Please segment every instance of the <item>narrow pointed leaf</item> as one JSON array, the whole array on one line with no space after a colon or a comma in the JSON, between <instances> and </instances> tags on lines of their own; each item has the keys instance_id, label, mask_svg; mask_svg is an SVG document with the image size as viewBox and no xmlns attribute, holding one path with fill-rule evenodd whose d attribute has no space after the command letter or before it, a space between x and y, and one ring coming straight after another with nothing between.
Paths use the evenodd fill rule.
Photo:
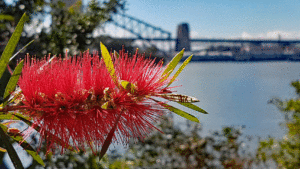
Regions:
<instances>
[{"instance_id":1,"label":"narrow pointed leaf","mask_svg":"<svg viewBox=\"0 0 300 169\"><path fill-rule=\"evenodd\" d=\"M115 130L117 129L118 123L120 119L121 115L121 112L120 114L117 118L115 122L115 124L107 136L107 137L103 145L99 155L99 161L101 161L101 160L107 151L112 141L114 134Z\"/></svg>"},{"instance_id":2,"label":"narrow pointed leaf","mask_svg":"<svg viewBox=\"0 0 300 169\"><path fill-rule=\"evenodd\" d=\"M170 101L179 102L187 103L200 102L197 98L185 95L179 94L164 94L159 96L161 96L161 97Z\"/></svg>"},{"instance_id":3,"label":"narrow pointed leaf","mask_svg":"<svg viewBox=\"0 0 300 169\"><path fill-rule=\"evenodd\" d=\"M10 157L13 164L16 169L22 169L24 168L21 162L19 157L16 152L9 140L9 136L6 134L7 128L7 127L1 124L0 125L0 136L2 137L0 137L3 144L4 144L5 148L6 149L9 156Z\"/></svg>"},{"instance_id":4,"label":"narrow pointed leaf","mask_svg":"<svg viewBox=\"0 0 300 169\"><path fill-rule=\"evenodd\" d=\"M18 118L21 117L27 120L31 120L31 118L30 117L26 117L19 113L0 113L0 120L20 120L20 118ZM18 117L16 115L20 116Z\"/></svg>"},{"instance_id":5,"label":"narrow pointed leaf","mask_svg":"<svg viewBox=\"0 0 300 169\"><path fill-rule=\"evenodd\" d=\"M24 60L22 60L17 66L14 71L11 77L12 78L10 78L4 93L4 98L9 97L11 93L15 90L17 84L22 71L23 66L24 62ZM6 106L7 102L6 100L4 103L4 107Z\"/></svg>"},{"instance_id":6,"label":"narrow pointed leaf","mask_svg":"<svg viewBox=\"0 0 300 169\"><path fill-rule=\"evenodd\" d=\"M181 72L186 66L190 61L191 60L193 55L192 55L186 59L177 71L168 84L167 87L171 85L175 80Z\"/></svg>"},{"instance_id":7,"label":"narrow pointed leaf","mask_svg":"<svg viewBox=\"0 0 300 169\"><path fill-rule=\"evenodd\" d=\"M18 142L23 149L30 155L32 156L33 160L34 160L40 164L40 165L45 166L45 165L42 159L39 155L33 148L33 147L24 140L22 136L11 136L11 138Z\"/></svg>"},{"instance_id":8,"label":"narrow pointed leaf","mask_svg":"<svg viewBox=\"0 0 300 169\"><path fill-rule=\"evenodd\" d=\"M111 77L116 84L117 84L117 78L115 74L115 71L113 63L110 55L107 49L103 43L101 42L100 41L100 45L102 57L106 66L107 69Z\"/></svg>"},{"instance_id":9,"label":"narrow pointed leaf","mask_svg":"<svg viewBox=\"0 0 300 169\"><path fill-rule=\"evenodd\" d=\"M0 152L6 152L8 151L4 148L0 147Z\"/></svg>"},{"instance_id":10,"label":"narrow pointed leaf","mask_svg":"<svg viewBox=\"0 0 300 169\"><path fill-rule=\"evenodd\" d=\"M177 102L180 104L184 106L199 112L205 114L209 114L204 110L202 109L197 106L192 104L193 103L187 103Z\"/></svg>"},{"instance_id":11,"label":"narrow pointed leaf","mask_svg":"<svg viewBox=\"0 0 300 169\"><path fill-rule=\"evenodd\" d=\"M191 121L193 121L199 123L201 122L194 116L190 114L179 109L165 103L163 103L154 99L151 100L153 100L162 106L171 111Z\"/></svg>"},{"instance_id":12,"label":"narrow pointed leaf","mask_svg":"<svg viewBox=\"0 0 300 169\"><path fill-rule=\"evenodd\" d=\"M32 43L35 41L33 40L28 43L21 49L11 57L9 61L12 61L10 60L14 59L14 57L15 57L27 47Z\"/></svg>"},{"instance_id":13,"label":"narrow pointed leaf","mask_svg":"<svg viewBox=\"0 0 300 169\"><path fill-rule=\"evenodd\" d=\"M0 77L2 76L11 57L21 36L23 30L24 24L27 19L27 15L24 13L17 26L9 41L4 50L1 56L0 61Z\"/></svg>"},{"instance_id":14,"label":"narrow pointed leaf","mask_svg":"<svg viewBox=\"0 0 300 169\"><path fill-rule=\"evenodd\" d=\"M0 16L0 20L4 20L13 21L14 19L14 17L10 15L1 14Z\"/></svg>"},{"instance_id":15,"label":"narrow pointed leaf","mask_svg":"<svg viewBox=\"0 0 300 169\"><path fill-rule=\"evenodd\" d=\"M32 146L25 141L21 135L18 135L14 136L10 136L14 141L18 142L23 149L29 154L33 157L32 158L40 164L44 166L45 166L45 165L42 159L38 154L33 148ZM1 124L0 124L2 129L6 131L9 129L5 126Z\"/></svg>"},{"instance_id":16,"label":"narrow pointed leaf","mask_svg":"<svg viewBox=\"0 0 300 169\"><path fill-rule=\"evenodd\" d=\"M178 53L168 64L162 75L167 77L163 77L165 78L169 77L169 76L173 71L176 67L182 58L184 53L184 49Z\"/></svg>"}]
</instances>

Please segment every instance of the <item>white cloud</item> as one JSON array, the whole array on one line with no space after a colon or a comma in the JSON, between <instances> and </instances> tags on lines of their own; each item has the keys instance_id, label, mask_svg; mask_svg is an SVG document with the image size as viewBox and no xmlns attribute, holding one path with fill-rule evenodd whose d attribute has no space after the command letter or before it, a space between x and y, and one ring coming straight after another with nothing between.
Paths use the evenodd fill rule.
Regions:
<instances>
[{"instance_id":1,"label":"white cloud","mask_svg":"<svg viewBox=\"0 0 300 169\"><path fill-rule=\"evenodd\" d=\"M279 31L270 31L266 33L263 33L251 34L247 32L243 32L241 36L244 39L278 39L280 35L281 40L282 39L300 39L300 32L295 32Z\"/></svg>"}]
</instances>

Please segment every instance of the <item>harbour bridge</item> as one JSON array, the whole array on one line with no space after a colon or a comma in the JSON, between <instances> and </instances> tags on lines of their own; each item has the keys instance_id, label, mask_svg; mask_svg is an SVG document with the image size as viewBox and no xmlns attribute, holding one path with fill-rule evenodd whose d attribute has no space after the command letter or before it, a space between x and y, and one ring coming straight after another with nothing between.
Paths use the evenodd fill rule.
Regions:
<instances>
[{"instance_id":1,"label":"harbour bridge","mask_svg":"<svg viewBox=\"0 0 300 169\"><path fill-rule=\"evenodd\" d=\"M264 53L264 51L268 51L270 53L274 52L278 54L278 50L281 54L284 52L291 53L300 52L298 45L300 44L300 40L281 40L280 35L277 40L271 39L218 39L204 38L190 39L189 26L187 23L182 23L178 25L177 30L177 35L175 39L170 32L165 30L159 27L153 25L135 17L128 15L124 13L118 13L114 15L113 14L111 23L116 26L121 28L131 33L135 37L127 37L122 38L114 37L117 39L125 41L127 40L134 41L140 41L147 44L154 45L165 55L172 56L174 52L179 51L183 48L189 53L194 53L206 51L211 51L215 50L224 51L232 51L236 53L247 52L251 51ZM240 50L245 49L247 50Z\"/></svg>"}]
</instances>

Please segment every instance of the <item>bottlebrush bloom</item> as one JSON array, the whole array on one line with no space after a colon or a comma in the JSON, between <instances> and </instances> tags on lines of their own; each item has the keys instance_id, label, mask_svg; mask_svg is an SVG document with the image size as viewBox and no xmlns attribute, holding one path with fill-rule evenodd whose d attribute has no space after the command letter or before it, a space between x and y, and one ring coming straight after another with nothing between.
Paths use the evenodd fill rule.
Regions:
<instances>
[{"instance_id":1,"label":"bottlebrush bloom","mask_svg":"<svg viewBox=\"0 0 300 169\"><path fill-rule=\"evenodd\" d=\"M91 57L86 51L82 58L78 57L52 60L48 65L47 62L49 59L36 60L27 58L27 62L23 68L22 76L19 81L19 85L22 91L22 102L24 105L20 106L25 114L33 118L35 126L40 126L41 141L47 140L47 151L56 147L56 143L60 140L63 142L62 149L69 147L70 140L72 140L72 146L79 148L83 148L86 143L92 142L98 145L102 144L105 138L105 134L109 132L111 126L114 122L115 115L109 110L105 110L101 109L103 93L103 89L108 88L115 88L103 63L101 65L99 55L94 55L94 60L93 73L99 77L90 79L86 78L91 70ZM49 136L56 136L56 139Z\"/></svg>"},{"instance_id":2,"label":"bottlebrush bloom","mask_svg":"<svg viewBox=\"0 0 300 169\"><path fill-rule=\"evenodd\" d=\"M120 53L119 58L115 58L114 65L116 71L116 75L119 81L128 83L128 87L124 91L130 100L128 101L123 101L123 106L127 108L122 115L122 119L120 121L120 125L122 128L122 133L130 138L132 137L137 138L142 138L146 136L154 127L153 123L162 115L163 111L163 107L156 103L149 98L152 96L156 96L160 97L161 94L165 94L170 92L166 86L166 85L170 80L170 78L163 78L163 73L165 69L163 66L161 61L157 64L155 63L155 59L145 59L145 56L138 54L138 50L131 58L123 49Z\"/></svg>"},{"instance_id":3,"label":"bottlebrush bloom","mask_svg":"<svg viewBox=\"0 0 300 169\"><path fill-rule=\"evenodd\" d=\"M116 69L117 75L121 80L124 80L129 82L135 86L135 90L133 94L137 96L157 96L158 94L167 93L165 86L170 80L169 78L162 79L164 69L161 61L156 64L154 59L145 59L145 56L138 54L138 50L132 57L128 57L128 53L125 53L124 48L120 53L120 57L116 60L114 65Z\"/></svg>"},{"instance_id":4,"label":"bottlebrush bloom","mask_svg":"<svg viewBox=\"0 0 300 169\"><path fill-rule=\"evenodd\" d=\"M156 64L154 60L147 59L143 56L137 53L130 57L124 50L120 51L120 58L116 55L110 56L106 48L102 49L101 45L102 55L101 59L96 52L91 56L88 51L79 56L71 57L66 56L65 59L55 58L49 63L49 58L38 60L27 58L19 83L22 93L20 99L22 104L18 106L24 113L32 118L34 123L32 127L39 126L40 137L41 141L46 141L47 149L49 151L60 146L62 152L67 148L73 147L83 149L86 144L92 148L110 143L111 139L116 141L118 140L126 144L130 138L144 138L151 130L155 128L153 123L157 121L166 108L193 121L199 121L195 117L162 102L157 101L151 97L160 97L168 100L180 102L190 99L191 102L198 101L187 96L179 95L170 95L171 92L169 86L172 81L177 77L177 73L171 78L168 77L169 73L175 68L163 67L162 62ZM178 57L175 66L179 62ZM184 66L188 63L184 62ZM190 105L184 105L190 107Z\"/></svg>"}]
</instances>

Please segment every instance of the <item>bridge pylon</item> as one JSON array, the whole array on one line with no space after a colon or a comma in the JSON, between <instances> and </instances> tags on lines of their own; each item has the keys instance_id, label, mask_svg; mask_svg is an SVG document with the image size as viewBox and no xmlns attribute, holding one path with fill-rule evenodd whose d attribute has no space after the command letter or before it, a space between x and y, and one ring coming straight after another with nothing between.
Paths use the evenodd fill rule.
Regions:
<instances>
[{"instance_id":1,"label":"bridge pylon","mask_svg":"<svg viewBox=\"0 0 300 169\"><path fill-rule=\"evenodd\" d=\"M186 52L191 50L191 44L189 34L189 27L188 23L183 23L179 25L178 24L177 30L177 34L176 45L175 50L177 51L181 51L184 47Z\"/></svg>"}]
</instances>

